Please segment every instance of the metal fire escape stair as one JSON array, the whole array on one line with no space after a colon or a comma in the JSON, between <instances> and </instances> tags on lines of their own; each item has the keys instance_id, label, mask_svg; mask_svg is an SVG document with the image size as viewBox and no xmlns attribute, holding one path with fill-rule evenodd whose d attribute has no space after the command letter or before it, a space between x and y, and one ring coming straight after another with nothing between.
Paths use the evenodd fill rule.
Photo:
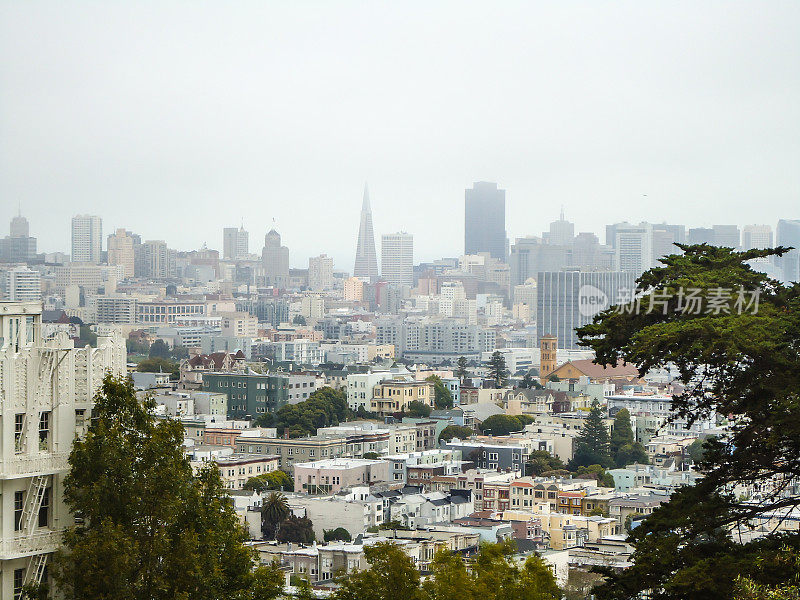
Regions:
<instances>
[{"instance_id":1,"label":"metal fire escape stair","mask_svg":"<svg viewBox=\"0 0 800 600\"><path fill-rule=\"evenodd\" d=\"M38 585L42 582L48 558L49 555L43 553L32 556L29 560L29 564L25 574L24 585Z\"/></svg>"},{"instance_id":2,"label":"metal fire escape stair","mask_svg":"<svg viewBox=\"0 0 800 600\"><path fill-rule=\"evenodd\" d=\"M36 475L31 477L24 503L20 529L25 535L29 536L33 534L37 524L37 520L44 496L48 486L49 475Z\"/></svg>"}]
</instances>

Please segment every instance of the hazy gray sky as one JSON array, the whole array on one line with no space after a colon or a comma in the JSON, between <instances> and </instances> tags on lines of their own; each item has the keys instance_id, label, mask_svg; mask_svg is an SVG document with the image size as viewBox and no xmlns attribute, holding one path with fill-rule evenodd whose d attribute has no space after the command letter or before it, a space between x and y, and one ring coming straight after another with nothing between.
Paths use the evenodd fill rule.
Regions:
<instances>
[{"instance_id":1,"label":"hazy gray sky","mask_svg":"<svg viewBox=\"0 0 800 600\"><path fill-rule=\"evenodd\" d=\"M680 222L694 225L764 223L800 216L800 2L783 2L481 2L167 2L20 2L0 1L0 229L21 204L43 251L69 250L69 219L76 213L101 214L105 233L122 226L180 248L221 247L222 226L243 223L251 233L251 251L259 251L273 218L296 267L322 251L334 256L338 268L352 269L363 183L369 181L378 246L380 234L402 230L414 233L416 260L462 253L464 188L476 180L498 181L507 191L508 237L540 233L563 205L579 231L595 231L603 241L603 224L623 219Z\"/></svg>"}]
</instances>

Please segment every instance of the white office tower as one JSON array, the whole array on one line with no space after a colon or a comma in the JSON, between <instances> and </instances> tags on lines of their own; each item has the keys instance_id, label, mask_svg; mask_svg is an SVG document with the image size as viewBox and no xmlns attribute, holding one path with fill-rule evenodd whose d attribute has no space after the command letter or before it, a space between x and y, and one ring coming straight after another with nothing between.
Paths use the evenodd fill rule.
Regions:
<instances>
[{"instance_id":1,"label":"white office tower","mask_svg":"<svg viewBox=\"0 0 800 600\"><path fill-rule=\"evenodd\" d=\"M413 286L413 236L404 232L382 235L381 276L389 283L401 286Z\"/></svg>"},{"instance_id":2,"label":"white office tower","mask_svg":"<svg viewBox=\"0 0 800 600\"><path fill-rule=\"evenodd\" d=\"M47 568L53 552L60 546L64 529L73 523L72 517L63 501L63 480L68 470L68 458L75 436L84 434L88 425L94 397L107 371L122 376L126 371L125 343L121 337L98 337L97 348L75 348L65 332L59 332L50 340L42 340L41 302L0 302L0 462L0 599L20 598L23 585L40 583L49 576Z\"/></svg>"},{"instance_id":3,"label":"white office tower","mask_svg":"<svg viewBox=\"0 0 800 600\"><path fill-rule=\"evenodd\" d=\"M742 250L771 248L773 245L773 233L771 225L745 225L742 231Z\"/></svg>"},{"instance_id":4,"label":"white office tower","mask_svg":"<svg viewBox=\"0 0 800 600\"><path fill-rule=\"evenodd\" d=\"M13 301L37 301L41 300L41 278L39 272L25 267L18 267L5 272L5 278L6 300Z\"/></svg>"},{"instance_id":5,"label":"white office tower","mask_svg":"<svg viewBox=\"0 0 800 600\"><path fill-rule=\"evenodd\" d=\"M241 227L239 228L223 228L223 260L242 260L247 259L249 252L249 233Z\"/></svg>"},{"instance_id":6,"label":"white office tower","mask_svg":"<svg viewBox=\"0 0 800 600\"><path fill-rule=\"evenodd\" d=\"M615 268L619 271L634 273L636 277L653 266L653 254L652 247L653 239L652 226L647 223L640 223L639 225L621 224L616 225L615 252Z\"/></svg>"},{"instance_id":7,"label":"white office tower","mask_svg":"<svg viewBox=\"0 0 800 600\"><path fill-rule=\"evenodd\" d=\"M97 264L101 262L102 244L102 220L99 216L89 215L76 215L72 220L71 241L72 239L72 262L80 262Z\"/></svg>"}]
</instances>

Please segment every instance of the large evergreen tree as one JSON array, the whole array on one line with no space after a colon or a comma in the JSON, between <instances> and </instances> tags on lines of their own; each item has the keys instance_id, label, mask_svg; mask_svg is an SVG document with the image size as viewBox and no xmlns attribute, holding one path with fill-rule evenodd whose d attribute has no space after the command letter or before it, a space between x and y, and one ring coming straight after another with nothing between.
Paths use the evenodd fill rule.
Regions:
<instances>
[{"instance_id":1,"label":"large evergreen tree","mask_svg":"<svg viewBox=\"0 0 800 600\"><path fill-rule=\"evenodd\" d=\"M570 462L570 469L574 469L580 466L599 465L605 468L610 466L612 461L609 452L609 435L604 420L604 413L596 399L592 404L579 436L575 439L574 446L573 458Z\"/></svg>"},{"instance_id":2,"label":"large evergreen tree","mask_svg":"<svg viewBox=\"0 0 800 600\"><path fill-rule=\"evenodd\" d=\"M495 351L491 356L488 364L489 370L489 376L493 381L496 388L501 388L506 386L508 381L509 371L507 368L504 356L499 351Z\"/></svg>"},{"instance_id":3,"label":"large evergreen tree","mask_svg":"<svg viewBox=\"0 0 800 600\"><path fill-rule=\"evenodd\" d=\"M624 467L632 463L647 464L649 461L645 449L640 442L635 441L630 419L630 414L627 409L623 408L616 413L614 420L613 429L610 440L610 454L617 467Z\"/></svg>"},{"instance_id":4,"label":"large evergreen tree","mask_svg":"<svg viewBox=\"0 0 800 600\"><path fill-rule=\"evenodd\" d=\"M468 375L468 371L467 369L468 363L466 357L460 356L457 361L457 369L455 374L462 384Z\"/></svg>"},{"instance_id":5,"label":"large evergreen tree","mask_svg":"<svg viewBox=\"0 0 800 600\"><path fill-rule=\"evenodd\" d=\"M596 591L599 599L633 599L647 591L654 600L693 598L724 600L734 597L737 576L743 576L757 586L774 587L794 577L794 570L778 559L782 551L800 549L800 533L769 532L745 544L729 532L767 515L800 508L800 497L785 493L784 483L800 479L800 284L785 286L750 268L750 260L783 254L786 249L737 251L709 245L678 245L685 253L660 259L664 266L649 270L637 280L643 295L620 308L607 309L578 331L583 343L595 350L598 363L614 365L621 359L636 365L641 372L674 364L686 389L673 399L673 411L691 422L714 413L731 419L726 435L707 441L700 466L705 476L694 486L679 487L665 503L631 532L634 566L621 572L605 571L609 581ZM738 497L731 492L741 482L764 490L758 498Z\"/></svg>"},{"instance_id":6,"label":"large evergreen tree","mask_svg":"<svg viewBox=\"0 0 800 600\"><path fill-rule=\"evenodd\" d=\"M615 455L621 447L627 444L631 444L635 441L630 419L630 413L626 408L622 408L616 414L614 418L613 429L610 440L610 451L612 455Z\"/></svg>"},{"instance_id":7,"label":"large evergreen tree","mask_svg":"<svg viewBox=\"0 0 800 600\"><path fill-rule=\"evenodd\" d=\"M64 500L80 520L65 532L64 549L55 555L54 578L65 595L83 600L158 600L185 599L214 600L218 598L252 599L253 590L272 588L277 595L272 569L263 569L253 573L255 554L245 544L247 533L240 525L214 464L195 475L183 453L183 428L180 422L171 419L157 420L152 413L154 402L137 400L131 381L107 376L97 396L92 422L84 439L75 441L69 460L71 469L64 481Z\"/></svg>"}]
</instances>

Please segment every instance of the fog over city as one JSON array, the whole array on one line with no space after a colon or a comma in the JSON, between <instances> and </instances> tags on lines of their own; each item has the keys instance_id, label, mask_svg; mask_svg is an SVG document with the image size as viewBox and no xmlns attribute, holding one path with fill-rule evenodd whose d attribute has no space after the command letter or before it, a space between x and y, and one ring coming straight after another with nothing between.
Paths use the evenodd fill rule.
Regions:
<instances>
[{"instance_id":1,"label":"fog over city","mask_svg":"<svg viewBox=\"0 0 800 600\"><path fill-rule=\"evenodd\" d=\"M578 231L594 231L603 242L605 224L623 220L680 223L699 228L718 223L775 225L779 218L797 218L800 204L800 4L793 2L470 3L264 2L161 2L153 3L81 2L4 2L0 6L0 223L6 224L20 207L42 252L70 251L70 218L80 212L103 217L103 236L122 226L181 250L222 246L222 226L245 225L256 253L273 222L291 252L291 266L306 266L308 257L327 251L339 269L352 270L364 182L369 182L376 235L404 230L415 235L415 262L463 253L464 191L474 181L494 181L507 191L507 236L540 235L563 209Z\"/></svg>"}]
</instances>

